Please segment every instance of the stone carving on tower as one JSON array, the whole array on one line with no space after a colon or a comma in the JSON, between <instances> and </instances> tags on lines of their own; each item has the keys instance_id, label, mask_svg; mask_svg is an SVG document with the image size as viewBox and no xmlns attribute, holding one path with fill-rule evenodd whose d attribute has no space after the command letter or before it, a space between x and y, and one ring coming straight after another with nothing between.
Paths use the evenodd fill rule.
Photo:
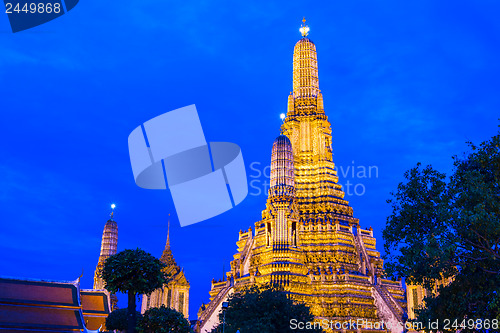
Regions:
<instances>
[{"instance_id":1,"label":"stone carving on tower","mask_svg":"<svg viewBox=\"0 0 500 333\"><path fill-rule=\"evenodd\" d=\"M141 306L141 313L143 313L150 308L164 305L183 313L187 320L189 317L189 293L190 285L185 276L183 271L176 263L171 250L170 243L170 222L169 222L166 245L161 257L160 260L168 266L165 269L169 276L169 282L161 288L156 290L149 295L143 295Z\"/></svg>"},{"instance_id":2,"label":"stone carving on tower","mask_svg":"<svg viewBox=\"0 0 500 333\"><path fill-rule=\"evenodd\" d=\"M101 276L101 273L104 266L105 260L111 256L117 253L118 231L118 227L117 223L113 218L114 212L112 211L110 215L110 219L106 223L103 232L102 237L100 254L97 266L96 267L94 275L94 282L93 289L98 290L105 290L104 286L104 282ZM112 309L113 311L117 306L117 300L116 295L112 294L110 298ZM114 204L111 204L112 210L114 210L115 206Z\"/></svg>"},{"instance_id":3,"label":"stone carving on tower","mask_svg":"<svg viewBox=\"0 0 500 333\"><path fill-rule=\"evenodd\" d=\"M295 45L293 57L293 90L288 97L287 113L281 128L282 135L278 136L273 144L271 160L271 183L265 208L262 212L262 219L254 223L254 230L240 231L237 248L230 270L223 281L212 281L209 304L203 305L198 313L197 332L210 332L217 324L221 305L232 293L253 284L278 284L295 299L308 305L316 319L342 323L360 320L365 323L365 327L351 327L344 332L357 332L372 328L380 332L401 332L399 324L405 315L406 305L404 290L401 281L392 281L383 278L383 262L377 250L372 228L362 229L339 183L332 156L332 131L323 104L323 97L319 87L317 54L315 44L307 37L309 29L304 22L301 28L302 37ZM379 328L382 322L390 327Z\"/></svg>"}]
</instances>

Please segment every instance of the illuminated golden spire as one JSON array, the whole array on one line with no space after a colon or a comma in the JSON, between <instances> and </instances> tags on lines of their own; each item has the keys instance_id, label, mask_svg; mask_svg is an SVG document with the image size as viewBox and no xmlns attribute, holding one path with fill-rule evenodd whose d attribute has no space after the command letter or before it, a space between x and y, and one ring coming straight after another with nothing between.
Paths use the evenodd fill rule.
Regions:
<instances>
[{"instance_id":1,"label":"illuminated golden spire","mask_svg":"<svg viewBox=\"0 0 500 333\"><path fill-rule=\"evenodd\" d=\"M316 48L314 44L307 36L310 28L305 24L305 20L304 18L302 27L300 28L303 38L297 42L294 49L293 62L293 97L297 98L308 97L317 97L319 93L318 69Z\"/></svg>"},{"instance_id":2,"label":"illuminated golden spire","mask_svg":"<svg viewBox=\"0 0 500 333\"><path fill-rule=\"evenodd\" d=\"M347 322L353 317L362 319L367 327L373 327L385 320L397 322L402 318L406 308L405 293L402 283L383 279L383 262L377 250L373 230L362 230L342 190L332 158L332 136L331 125L324 111L323 99L318 82L318 68L315 45L307 36L309 30L304 20L300 31L302 36L295 46L293 58L293 90L288 97L287 112L281 126L282 134L274 140L271 157L269 193L261 220L255 222L255 231L240 232L236 245L238 250L230 264L230 271L222 275L230 281L212 281L209 304L198 311L200 332L210 332L219 322L219 315L217 311L229 293L255 286L278 285L294 300L305 303L317 320L335 320ZM361 331L357 328L348 332Z\"/></svg>"},{"instance_id":3,"label":"illuminated golden spire","mask_svg":"<svg viewBox=\"0 0 500 333\"><path fill-rule=\"evenodd\" d=\"M112 211L110 215L110 219L105 224L102 236L101 249L99 258L97 266L95 271L94 278L94 289L104 289L104 283L100 275L106 259L113 255L117 254L118 229L117 222L113 220L113 211L116 206L113 204L111 205Z\"/></svg>"},{"instance_id":4,"label":"illuminated golden spire","mask_svg":"<svg viewBox=\"0 0 500 333\"><path fill-rule=\"evenodd\" d=\"M103 231L100 256L99 262L104 262L108 257L113 255L117 253L118 229L117 223L113 219L115 204L111 204L112 211L110 215L110 219L106 223Z\"/></svg>"},{"instance_id":5,"label":"illuminated golden spire","mask_svg":"<svg viewBox=\"0 0 500 333\"><path fill-rule=\"evenodd\" d=\"M305 23L306 21L305 16L302 21L304 23L301 26L301 28L299 30L301 33L303 37L306 37L307 36L310 29L309 28L306 24L305 26Z\"/></svg>"},{"instance_id":6,"label":"illuminated golden spire","mask_svg":"<svg viewBox=\"0 0 500 333\"><path fill-rule=\"evenodd\" d=\"M351 224L358 224L357 220L352 217L352 209L344 199L345 195L340 185L332 158L331 137L331 126L325 114L322 95L319 88L317 53L315 44L305 35L308 30L303 19L302 32L304 36L295 44L293 58L293 91L288 97L287 115L282 126L283 134L289 138L292 144L294 157L296 201L298 207L302 214L308 214L312 212L326 214L328 218L332 218L331 212L335 212L335 218L344 220Z\"/></svg>"},{"instance_id":7,"label":"illuminated golden spire","mask_svg":"<svg viewBox=\"0 0 500 333\"><path fill-rule=\"evenodd\" d=\"M111 220L113 219L114 213L114 208L117 206L114 204L115 203L111 204L111 208L112 210L110 214Z\"/></svg>"}]
</instances>

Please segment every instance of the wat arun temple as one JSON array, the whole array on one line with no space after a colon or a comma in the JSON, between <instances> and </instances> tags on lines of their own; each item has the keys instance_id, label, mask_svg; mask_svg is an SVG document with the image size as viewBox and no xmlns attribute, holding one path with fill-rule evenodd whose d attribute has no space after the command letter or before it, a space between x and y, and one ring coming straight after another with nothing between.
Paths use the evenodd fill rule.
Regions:
<instances>
[{"instance_id":1,"label":"wat arun temple","mask_svg":"<svg viewBox=\"0 0 500 333\"><path fill-rule=\"evenodd\" d=\"M281 127L281 135L276 138L272 146L270 187L262 218L246 231L238 233L237 252L223 281L212 281L209 304L202 306L198 313L197 332L210 333L219 323L219 314L223 304L232 294L252 285L272 284L283 288L296 301L305 303L318 321L326 320L341 323L362 321L365 325L342 327L341 332L402 332L401 323L406 311L405 292L401 281L384 279L383 262L377 250L372 228L362 229L347 200L338 179L332 158L332 135L331 126L323 106L323 96L319 88L318 69L316 46L308 37L309 30L304 21L301 28L302 38L295 44L293 56L293 90L288 97L287 112Z\"/></svg>"}]
</instances>

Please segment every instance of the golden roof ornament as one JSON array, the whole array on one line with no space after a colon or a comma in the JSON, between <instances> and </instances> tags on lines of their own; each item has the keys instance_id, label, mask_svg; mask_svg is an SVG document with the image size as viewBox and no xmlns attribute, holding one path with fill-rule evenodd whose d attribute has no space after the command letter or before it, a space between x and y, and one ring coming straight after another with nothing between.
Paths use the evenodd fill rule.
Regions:
<instances>
[{"instance_id":1,"label":"golden roof ornament","mask_svg":"<svg viewBox=\"0 0 500 333\"><path fill-rule=\"evenodd\" d=\"M111 221L113 219L114 213L114 208L117 206L114 204L115 203L111 204L111 210L112 210L110 214Z\"/></svg>"},{"instance_id":2,"label":"golden roof ornament","mask_svg":"<svg viewBox=\"0 0 500 333\"><path fill-rule=\"evenodd\" d=\"M305 23L306 21L305 16L302 21L303 22L300 29L299 30L304 38L305 37L307 36L310 29Z\"/></svg>"},{"instance_id":3,"label":"golden roof ornament","mask_svg":"<svg viewBox=\"0 0 500 333\"><path fill-rule=\"evenodd\" d=\"M170 250L170 212L168 215L168 224L167 235L166 248L167 246Z\"/></svg>"},{"instance_id":4,"label":"golden roof ornament","mask_svg":"<svg viewBox=\"0 0 500 333\"><path fill-rule=\"evenodd\" d=\"M175 260L172 253L170 243L170 212L168 215L168 220L167 239L166 244L164 250L160 259L161 261L169 266L176 266Z\"/></svg>"}]
</instances>

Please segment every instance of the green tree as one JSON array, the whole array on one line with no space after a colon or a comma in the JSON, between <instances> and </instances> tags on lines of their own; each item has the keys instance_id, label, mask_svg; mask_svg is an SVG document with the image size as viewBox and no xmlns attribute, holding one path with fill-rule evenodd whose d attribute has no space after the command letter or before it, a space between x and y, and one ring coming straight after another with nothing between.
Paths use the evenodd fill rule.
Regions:
<instances>
[{"instance_id":1,"label":"green tree","mask_svg":"<svg viewBox=\"0 0 500 333\"><path fill-rule=\"evenodd\" d=\"M454 156L454 169L450 178L429 166L423 168L420 164L405 173L405 182L399 184L397 190L388 201L392 207L392 213L388 218L383 234L385 245L386 272L395 277L406 277L408 282L421 285L431 290L439 279L452 277L453 281L449 285L440 286L437 295L432 295L424 300L426 308L419 311L417 320L425 324L430 320L445 323L445 319L462 323L463 319L500 319L500 152L500 135L497 135L477 146L469 142L470 151L461 157ZM482 330L482 329L466 327L462 332Z\"/></svg>"},{"instance_id":2,"label":"green tree","mask_svg":"<svg viewBox=\"0 0 500 333\"><path fill-rule=\"evenodd\" d=\"M128 310L127 308L123 308L121 309L117 309L111 312L106 319L105 323L107 331L108 330L114 330L125 331L127 328L127 316ZM142 316L140 312L136 311L136 317L140 319Z\"/></svg>"},{"instance_id":3,"label":"green tree","mask_svg":"<svg viewBox=\"0 0 500 333\"><path fill-rule=\"evenodd\" d=\"M148 309L138 323L138 329L139 333L164 333L168 332L177 333L190 333L191 331L190 324L183 314L175 310L162 305L161 307L156 307Z\"/></svg>"},{"instance_id":4,"label":"green tree","mask_svg":"<svg viewBox=\"0 0 500 333\"><path fill-rule=\"evenodd\" d=\"M161 287L168 281L168 277L164 271L165 265L159 260L150 254L140 249L134 250L125 250L107 258L102 271L102 277L105 283L105 288L111 293L121 292L128 294L128 298L127 331L130 333L135 332L136 322L136 297L141 294L149 294L153 291Z\"/></svg>"},{"instance_id":5,"label":"green tree","mask_svg":"<svg viewBox=\"0 0 500 333\"><path fill-rule=\"evenodd\" d=\"M296 320L296 324L300 322L305 323L314 321L314 317L307 306L302 303L293 301L289 296L289 294L280 289L274 287L268 286L259 287L254 285L244 290L237 292L230 296L227 309L219 314L220 323L216 329L216 332L222 332L222 327L225 319L224 333L234 333L238 330L242 333L251 333L255 332L264 333L309 332L322 332L320 328L306 329L292 329L291 324L291 320Z\"/></svg>"}]
</instances>

